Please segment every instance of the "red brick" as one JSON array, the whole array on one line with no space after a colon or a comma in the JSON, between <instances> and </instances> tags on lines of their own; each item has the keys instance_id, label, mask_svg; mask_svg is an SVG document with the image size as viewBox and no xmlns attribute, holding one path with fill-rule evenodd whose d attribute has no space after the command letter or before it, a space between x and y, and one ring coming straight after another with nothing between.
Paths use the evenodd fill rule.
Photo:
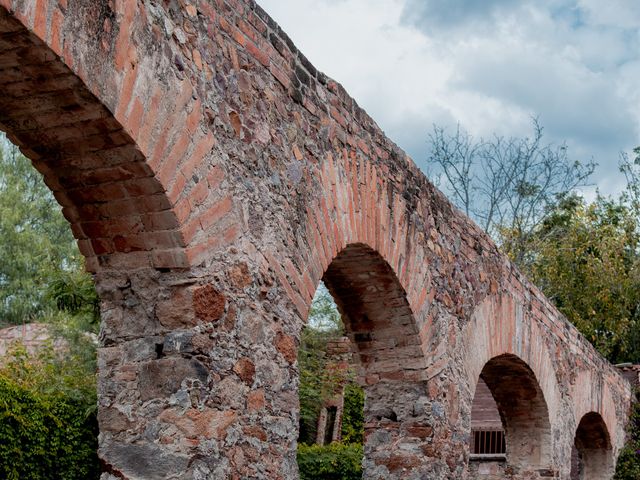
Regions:
<instances>
[{"instance_id":1,"label":"red brick","mask_svg":"<svg viewBox=\"0 0 640 480\"><path fill-rule=\"evenodd\" d=\"M204 159L210 152L215 143L215 138L211 132L208 132L205 136L198 141L193 151L189 156L189 157L182 166L180 170L184 177L188 179L192 176L193 172L200 166Z\"/></svg>"},{"instance_id":2,"label":"red brick","mask_svg":"<svg viewBox=\"0 0 640 480\"><path fill-rule=\"evenodd\" d=\"M152 260L154 268L188 268L189 264L184 249L174 249L170 250L154 250L152 253Z\"/></svg>"},{"instance_id":3,"label":"red brick","mask_svg":"<svg viewBox=\"0 0 640 480\"><path fill-rule=\"evenodd\" d=\"M129 52L132 23L137 11L137 3L123 0L116 0L116 10L119 15L119 25L118 36L115 45L115 57L114 62L116 70L122 70L125 66L126 61L129 59Z\"/></svg>"},{"instance_id":4,"label":"red brick","mask_svg":"<svg viewBox=\"0 0 640 480\"><path fill-rule=\"evenodd\" d=\"M138 178L124 182L123 183L124 188L130 197L148 196L156 194L163 193L164 189L155 177L145 177L141 178Z\"/></svg>"},{"instance_id":5,"label":"red brick","mask_svg":"<svg viewBox=\"0 0 640 480\"><path fill-rule=\"evenodd\" d=\"M189 195L189 200L192 206L200 206L207 198L209 194L209 188L207 182L203 181L199 181L191 191Z\"/></svg>"},{"instance_id":6,"label":"red brick","mask_svg":"<svg viewBox=\"0 0 640 480\"><path fill-rule=\"evenodd\" d=\"M129 114L127 117L127 121L126 128L133 138L137 137L141 126L142 118L144 112L144 108L142 103L139 98L135 98L133 105Z\"/></svg>"},{"instance_id":7,"label":"red brick","mask_svg":"<svg viewBox=\"0 0 640 480\"><path fill-rule=\"evenodd\" d=\"M171 187L168 193L168 198L172 203L176 203L185 192L185 188L187 183L187 179L182 175L178 175Z\"/></svg>"},{"instance_id":8,"label":"red brick","mask_svg":"<svg viewBox=\"0 0 640 480\"><path fill-rule=\"evenodd\" d=\"M117 107L115 113L116 118L124 125L129 125L128 119L125 115L132 100L133 93L138 71L138 70L135 66L131 66L124 75L122 81L119 91L120 93Z\"/></svg>"},{"instance_id":9,"label":"red brick","mask_svg":"<svg viewBox=\"0 0 640 480\"><path fill-rule=\"evenodd\" d=\"M47 39L46 31L47 27L47 7L50 1L46 0L36 0L34 16L33 31L37 36L46 41Z\"/></svg>"},{"instance_id":10,"label":"red brick","mask_svg":"<svg viewBox=\"0 0 640 480\"><path fill-rule=\"evenodd\" d=\"M213 226L232 210L233 205L233 201L231 197L227 196L217 202L205 210L198 218L203 230L205 231Z\"/></svg>"},{"instance_id":11,"label":"red brick","mask_svg":"<svg viewBox=\"0 0 640 480\"><path fill-rule=\"evenodd\" d=\"M247 41L245 47L250 54L263 65L268 67L270 64L270 58L268 53L263 49L259 47L251 41Z\"/></svg>"},{"instance_id":12,"label":"red brick","mask_svg":"<svg viewBox=\"0 0 640 480\"><path fill-rule=\"evenodd\" d=\"M164 211L160 212L149 213L141 216L142 221L146 229L150 231L169 230L173 230L179 227L178 221L175 215L172 211Z\"/></svg>"},{"instance_id":13,"label":"red brick","mask_svg":"<svg viewBox=\"0 0 640 480\"><path fill-rule=\"evenodd\" d=\"M168 155L164 158L159 167L159 174L158 176L162 184L166 186L170 186L179 174L178 166L185 155L192 140L192 135L187 131L185 130L180 132Z\"/></svg>"},{"instance_id":14,"label":"red brick","mask_svg":"<svg viewBox=\"0 0 640 480\"><path fill-rule=\"evenodd\" d=\"M142 123L139 131L138 140L138 144L146 151L150 141L150 138L157 121L157 115L160 106L161 100L165 93L159 86L155 86L143 116Z\"/></svg>"},{"instance_id":15,"label":"red brick","mask_svg":"<svg viewBox=\"0 0 640 480\"><path fill-rule=\"evenodd\" d=\"M291 82L289 77L279 68L272 63L269 64L269 70L272 74L282 85L287 91L290 88Z\"/></svg>"}]
</instances>

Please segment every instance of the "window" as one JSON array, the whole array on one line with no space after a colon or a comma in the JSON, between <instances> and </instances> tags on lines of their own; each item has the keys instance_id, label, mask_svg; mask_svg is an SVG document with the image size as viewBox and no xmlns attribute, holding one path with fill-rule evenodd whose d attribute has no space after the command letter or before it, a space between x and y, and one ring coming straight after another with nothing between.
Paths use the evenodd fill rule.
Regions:
<instances>
[{"instance_id":1,"label":"window","mask_svg":"<svg viewBox=\"0 0 640 480\"><path fill-rule=\"evenodd\" d=\"M496 429L472 430L472 438L471 453L475 455L506 455L506 450L505 437L502 429Z\"/></svg>"}]
</instances>

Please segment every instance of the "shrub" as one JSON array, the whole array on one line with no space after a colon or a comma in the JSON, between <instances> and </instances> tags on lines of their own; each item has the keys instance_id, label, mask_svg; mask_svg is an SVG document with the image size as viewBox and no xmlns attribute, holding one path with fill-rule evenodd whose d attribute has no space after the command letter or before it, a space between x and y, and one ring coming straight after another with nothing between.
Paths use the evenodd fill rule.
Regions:
<instances>
[{"instance_id":1,"label":"shrub","mask_svg":"<svg viewBox=\"0 0 640 480\"><path fill-rule=\"evenodd\" d=\"M297 457L301 480L362 480L362 468L363 448L361 444L349 444L333 443L325 446L300 444L298 447Z\"/></svg>"},{"instance_id":2,"label":"shrub","mask_svg":"<svg viewBox=\"0 0 640 480\"><path fill-rule=\"evenodd\" d=\"M76 480L95 479L99 477L100 471L97 455L97 423L95 412L87 413L86 405L71 399L63 394L43 394L20 385L0 374L0 477L9 480Z\"/></svg>"},{"instance_id":3,"label":"shrub","mask_svg":"<svg viewBox=\"0 0 640 480\"><path fill-rule=\"evenodd\" d=\"M44 346L34 355L29 355L23 345L17 344L10 350L0 366L0 479L12 480L90 480L99 478L100 467L97 455L98 428L96 415L95 348L88 338L84 343L79 341L60 351L56 351L51 344ZM70 324L61 320L60 327Z\"/></svg>"},{"instance_id":4,"label":"shrub","mask_svg":"<svg viewBox=\"0 0 640 480\"><path fill-rule=\"evenodd\" d=\"M345 388L344 395L344 404L342 424L342 441L345 443L363 443L364 439L364 392L361 386L354 383L348 383Z\"/></svg>"}]
</instances>

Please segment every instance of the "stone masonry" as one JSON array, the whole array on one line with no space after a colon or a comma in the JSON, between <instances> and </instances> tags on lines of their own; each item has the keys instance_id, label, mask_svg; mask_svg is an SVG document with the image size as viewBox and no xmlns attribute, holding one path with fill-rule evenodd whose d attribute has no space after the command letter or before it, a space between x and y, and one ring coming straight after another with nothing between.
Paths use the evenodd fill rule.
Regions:
<instances>
[{"instance_id":1,"label":"stone masonry","mask_svg":"<svg viewBox=\"0 0 640 480\"><path fill-rule=\"evenodd\" d=\"M368 479L470 479L468 466L471 404L481 374L500 407L507 435L506 479L570 478L572 445L594 448L611 465L623 445L631 387L500 253L489 237L452 205L336 82L319 73L264 10L252 0L0 0L0 126L33 162L60 203L98 285L102 314L99 356L99 452L104 468L103 479L294 479L298 476L295 456L298 419L296 346L318 283L322 278L337 300L358 353L359 372L366 392L364 477ZM608 479L609 472L585 463L587 478Z\"/></svg>"}]
</instances>

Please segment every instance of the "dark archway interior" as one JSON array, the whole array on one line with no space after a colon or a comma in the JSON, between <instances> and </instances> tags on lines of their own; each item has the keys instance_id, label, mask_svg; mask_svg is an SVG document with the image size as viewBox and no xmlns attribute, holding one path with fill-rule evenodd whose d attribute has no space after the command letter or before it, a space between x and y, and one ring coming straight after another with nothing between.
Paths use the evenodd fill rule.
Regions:
<instances>
[{"instance_id":1,"label":"dark archway interior","mask_svg":"<svg viewBox=\"0 0 640 480\"><path fill-rule=\"evenodd\" d=\"M429 451L434 430L430 410L420 407L428 396L424 379L426 363L414 317L404 290L391 267L376 251L363 244L351 244L337 255L323 276L323 281L335 300L342 317L347 335L352 343L359 382L364 388L365 398L364 407L365 457L363 462L364 472L382 472L386 475L394 475L403 471L418 470L432 461L421 452Z\"/></svg>"},{"instance_id":2,"label":"dark archway interior","mask_svg":"<svg viewBox=\"0 0 640 480\"><path fill-rule=\"evenodd\" d=\"M492 359L486 364L481 373L481 378L487 385L496 403L504 429L506 444L506 458L509 465L516 467L521 471L531 471L548 468L550 461L549 454L551 443L551 433L548 410L544 397L534 373L525 362L514 355L502 355Z\"/></svg>"},{"instance_id":3,"label":"dark archway interior","mask_svg":"<svg viewBox=\"0 0 640 480\"><path fill-rule=\"evenodd\" d=\"M342 315L348 336L356 347L364 383L371 385L383 380L400 380L417 381L425 365L423 353L414 319L404 291L391 267L377 252L364 244L351 244L338 254L325 273L323 280L335 300Z\"/></svg>"},{"instance_id":4,"label":"dark archway interior","mask_svg":"<svg viewBox=\"0 0 640 480\"><path fill-rule=\"evenodd\" d=\"M590 412L583 416L576 431L575 442L572 449L571 476L570 480L594 480L606 478L610 478L613 473L613 460L611 444L607 428L602 418L598 413Z\"/></svg>"}]
</instances>

